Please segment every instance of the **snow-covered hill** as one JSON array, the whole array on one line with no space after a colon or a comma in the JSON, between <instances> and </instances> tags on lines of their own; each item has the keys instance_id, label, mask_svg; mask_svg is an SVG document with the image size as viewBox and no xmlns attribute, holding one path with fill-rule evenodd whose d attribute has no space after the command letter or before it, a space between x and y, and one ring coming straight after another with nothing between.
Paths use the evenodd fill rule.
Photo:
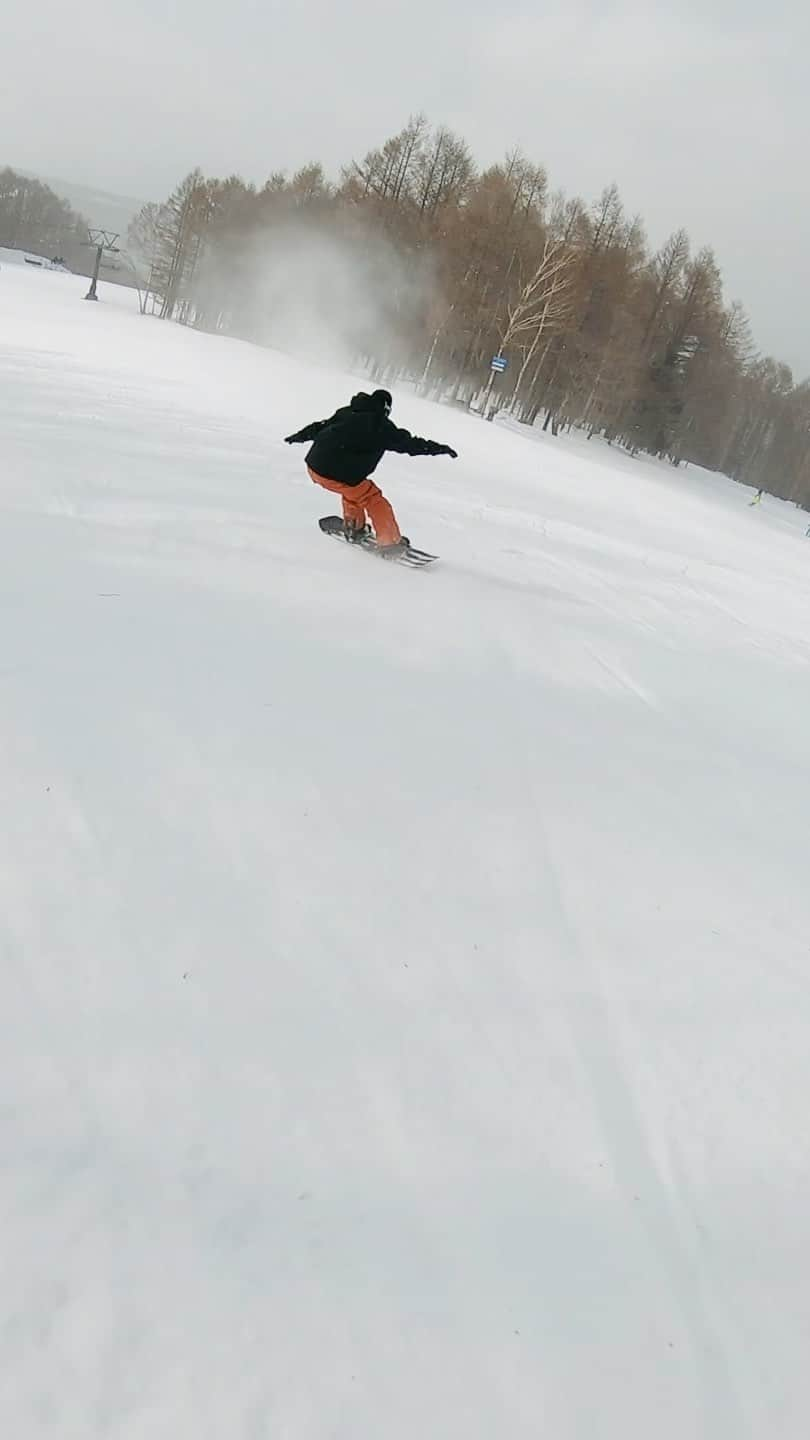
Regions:
<instances>
[{"instance_id":1,"label":"snow-covered hill","mask_svg":"<svg viewBox=\"0 0 810 1440\"><path fill-rule=\"evenodd\" d=\"M459 449L459 461L388 458L379 476L410 536L443 558L430 573L393 568L322 538L314 520L331 507L281 436L345 399L356 379L138 316L124 291L87 306L77 277L7 268L0 273L0 938L2 1434L24 1440L648 1440L801 1440L807 1429L810 1023L809 765L810 547L801 513L699 472L677 472L577 440L551 440L399 395L397 420Z\"/></svg>"},{"instance_id":2,"label":"snow-covered hill","mask_svg":"<svg viewBox=\"0 0 810 1440\"><path fill-rule=\"evenodd\" d=\"M29 266L36 269L45 270L64 270L64 265L55 263L53 258L35 252L0 246L0 269L6 265L23 266Z\"/></svg>"}]
</instances>

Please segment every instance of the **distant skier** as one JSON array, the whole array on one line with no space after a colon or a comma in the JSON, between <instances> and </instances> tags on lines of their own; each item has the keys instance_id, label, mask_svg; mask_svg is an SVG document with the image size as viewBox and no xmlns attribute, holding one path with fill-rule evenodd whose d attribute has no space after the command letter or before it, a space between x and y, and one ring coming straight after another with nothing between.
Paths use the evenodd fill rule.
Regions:
<instances>
[{"instance_id":1,"label":"distant skier","mask_svg":"<svg viewBox=\"0 0 810 1440\"><path fill-rule=\"evenodd\" d=\"M371 519L380 551L393 557L409 546L407 538L402 536L391 505L370 477L386 451L416 456L446 455L457 459L457 452L448 446L414 436L389 420L393 396L386 390L379 389L370 394L361 392L353 396L349 405L340 408L330 418L313 422L286 438L287 444L314 441L304 460L313 483L341 496L346 539L360 541L366 532L366 514Z\"/></svg>"},{"instance_id":2,"label":"distant skier","mask_svg":"<svg viewBox=\"0 0 810 1440\"><path fill-rule=\"evenodd\" d=\"M754 498L749 502L749 507L761 504L762 498L764 493L763 489L759 489L756 494Z\"/></svg>"}]
</instances>

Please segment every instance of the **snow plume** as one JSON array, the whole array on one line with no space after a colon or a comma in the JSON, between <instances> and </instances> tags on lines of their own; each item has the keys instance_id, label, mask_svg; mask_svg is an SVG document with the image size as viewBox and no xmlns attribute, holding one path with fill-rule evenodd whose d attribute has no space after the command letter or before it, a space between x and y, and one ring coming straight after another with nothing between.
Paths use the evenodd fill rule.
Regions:
<instances>
[{"instance_id":1,"label":"snow plume","mask_svg":"<svg viewBox=\"0 0 810 1440\"><path fill-rule=\"evenodd\" d=\"M338 233L293 220L273 227L231 259L229 298L223 328L257 342L325 363L377 367L407 364L413 337L436 291L431 263L420 257L403 257L385 238L360 228Z\"/></svg>"}]
</instances>

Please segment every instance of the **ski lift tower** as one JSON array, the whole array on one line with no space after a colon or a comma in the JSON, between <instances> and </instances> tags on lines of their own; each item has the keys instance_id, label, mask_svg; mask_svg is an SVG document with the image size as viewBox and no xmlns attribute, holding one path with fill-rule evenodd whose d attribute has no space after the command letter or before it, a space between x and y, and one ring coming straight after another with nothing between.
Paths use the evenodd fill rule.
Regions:
<instances>
[{"instance_id":1,"label":"ski lift tower","mask_svg":"<svg viewBox=\"0 0 810 1440\"><path fill-rule=\"evenodd\" d=\"M119 248L116 243L119 238L119 232L111 232L101 229L88 228L88 240L82 243L87 246L93 246L97 249L93 275L89 289L84 299L98 301L97 286L103 254L119 254Z\"/></svg>"}]
</instances>

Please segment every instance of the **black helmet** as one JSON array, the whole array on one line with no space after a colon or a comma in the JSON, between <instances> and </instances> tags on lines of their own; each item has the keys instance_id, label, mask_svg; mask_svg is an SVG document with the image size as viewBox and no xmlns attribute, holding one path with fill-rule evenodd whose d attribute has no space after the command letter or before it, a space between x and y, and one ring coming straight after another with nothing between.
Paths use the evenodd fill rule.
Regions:
<instances>
[{"instance_id":1,"label":"black helmet","mask_svg":"<svg viewBox=\"0 0 810 1440\"><path fill-rule=\"evenodd\" d=\"M377 389L372 394L371 398L375 408L382 409L387 416L390 413L393 401L391 393L384 389Z\"/></svg>"}]
</instances>

